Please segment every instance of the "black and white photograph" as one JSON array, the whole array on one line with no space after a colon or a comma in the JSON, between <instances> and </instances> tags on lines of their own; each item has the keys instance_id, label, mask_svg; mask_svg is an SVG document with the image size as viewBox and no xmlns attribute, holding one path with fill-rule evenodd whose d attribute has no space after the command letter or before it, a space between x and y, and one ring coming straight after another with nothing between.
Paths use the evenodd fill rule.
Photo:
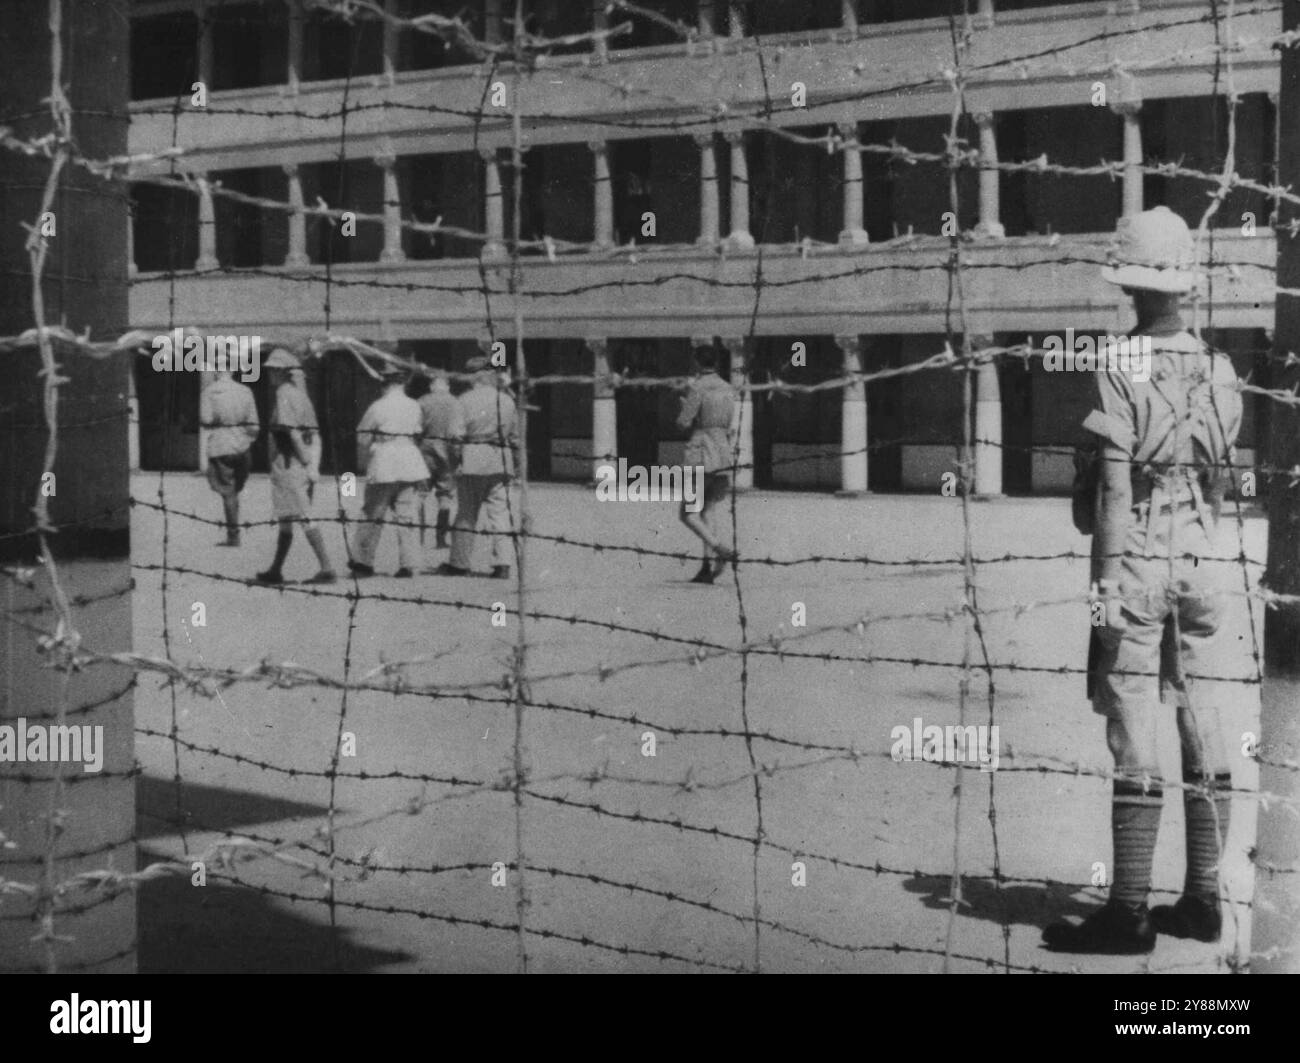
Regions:
<instances>
[{"instance_id":1,"label":"black and white photograph","mask_svg":"<svg viewBox=\"0 0 1300 1063\"><path fill-rule=\"evenodd\" d=\"M1300 971L1300 0L1 0L0 42L0 973L113 976L49 983L33 1030L149 1041L148 976L255 974L1081 974L1106 979L1088 1020L1110 1038L1251 1038L1253 986L1186 978Z\"/></svg>"}]
</instances>

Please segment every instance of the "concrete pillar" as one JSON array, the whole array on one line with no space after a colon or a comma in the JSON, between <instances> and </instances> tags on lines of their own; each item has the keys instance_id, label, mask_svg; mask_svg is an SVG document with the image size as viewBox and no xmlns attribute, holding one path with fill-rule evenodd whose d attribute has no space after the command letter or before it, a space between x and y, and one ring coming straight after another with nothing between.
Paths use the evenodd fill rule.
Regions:
<instances>
[{"instance_id":1,"label":"concrete pillar","mask_svg":"<svg viewBox=\"0 0 1300 1063\"><path fill-rule=\"evenodd\" d=\"M1117 79L1107 86L1111 109L1122 117L1124 125L1123 152L1123 216L1132 216L1142 212L1144 205L1143 187L1144 177L1141 168L1143 161L1143 150L1140 117L1142 99L1135 79L1130 74Z\"/></svg>"},{"instance_id":2,"label":"concrete pillar","mask_svg":"<svg viewBox=\"0 0 1300 1063\"><path fill-rule=\"evenodd\" d=\"M713 37L715 31L714 26L714 0L697 0L697 16L699 33L700 37L707 40Z\"/></svg>"},{"instance_id":3,"label":"concrete pillar","mask_svg":"<svg viewBox=\"0 0 1300 1063\"><path fill-rule=\"evenodd\" d=\"M195 266L197 270L216 269L219 265L216 250L216 231L215 210L213 198L206 174L195 174L199 187L198 231L198 256Z\"/></svg>"},{"instance_id":4,"label":"concrete pillar","mask_svg":"<svg viewBox=\"0 0 1300 1063\"><path fill-rule=\"evenodd\" d=\"M199 424L197 435L198 472L206 474L208 466L208 430L202 427L200 415L202 393L213 381L213 374L206 372L199 373L199 391L195 409L195 423Z\"/></svg>"},{"instance_id":5,"label":"concrete pillar","mask_svg":"<svg viewBox=\"0 0 1300 1063\"><path fill-rule=\"evenodd\" d=\"M7 621L0 642L0 723L11 728L24 718L29 729L66 725L93 728L103 760L94 774L77 761L0 763L0 879L19 885L0 900L0 971L52 970L129 975L136 967L136 891L105 883L104 889L80 889L73 877L102 870L136 871L133 693L128 669L94 664L72 672L63 667L70 644L59 641L43 654L35 641L39 632L57 633L60 617L50 604L51 582L32 530L47 441L40 347L27 344L4 352L0 426L0 566L32 571L32 583L0 577L0 607ZM72 626L84 649L109 654L132 650L129 537L129 368L133 353L123 351L97 360L74 349L53 352L61 383L57 389L58 453L53 469L56 489L46 502L56 535L48 536L63 592L72 603ZM102 340L118 337L129 318L126 247L129 206L121 188L70 164L61 172L57 238L50 239L43 288L45 322ZM63 4L62 8L63 72L77 151L92 159L127 153L129 23L120 4ZM50 132L50 9L47 3L0 4L0 95L17 138L39 137ZM35 326L30 262L20 225L36 223L50 159L7 153L4 163L5 192L0 207L0 335L14 336Z\"/></svg>"},{"instance_id":6,"label":"concrete pillar","mask_svg":"<svg viewBox=\"0 0 1300 1063\"><path fill-rule=\"evenodd\" d=\"M490 44L498 44L502 42L502 27L501 0L484 0L484 40Z\"/></svg>"},{"instance_id":7,"label":"concrete pillar","mask_svg":"<svg viewBox=\"0 0 1300 1063\"><path fill-rule=\"evenodd\" d=\"M984 29L991 28L994 22L994 0L979 0L977 11L972 15L971 23L974 29Z\"/></svg>"},{"instance_id":8,"label":"concrete pillar","mask_svg":"<svg viewBox=\"0 0 1300 1063\"><path fill-rule=\"evenodd\" d=\"M126 231L127 243L127 267L128 277L134 278L138 273L135 257L134 230L135 218L132 203L128 195L127 200L128 215Z\"/></svg>"},{"instance_id":9,"label":"concrete pillar","mask_svg":"<svg viewBox=\"0 0 1300 1063\"><path fill-rule=\"evenodd\" d=\"M840 495L856 495L866 493L868 486L868 426L866 388L864 383L855 383L843 387L842 394L841 445L840 464ZM862 343L859 335L836 335L835 340L843 355L843 370L845 376L862 372Z\"/></svg>"},{"instance_id":10,"label":"concrete pillar","mask_svg":"<svg viewBox=\"0 0 1300 1063\"><path fill-rule=\"evenodd\" d=\"M586 339L585 344L593 355L593 430L592 443L593 469L616 459L617 455L617 422L615 389L613 385L608 356L608 342L605 337Z\"/></svg>"},{"instance_id":11,"label":"concrete pillar","mask_svg":"<svg viewBox=\"0 0 1300 1063\"><path fill-rule=\"evenodd\" d=\"M976 371L975 392L974 459L974 494L983 497L1000 497L1003 493L1003 418L997 362L991 361L980 365ZM972 345L977 348L992 346L993 336L975 336Z\"/></svg>"},{"instance_id":12,"label":"concrete pillar","mask_svg":"<svg viewBox=\"0 0 1300 1063\"><path fill-rule=\"evenodd\" d=\"M126 371L128 431L128 466L131 471L138 471L140 467L140 412L135 380L136 358L135 352L128 352L128 363Z\"/></svg>"},{"instance_id":13,"label":"concrete pillar","mask_svg":"<svg viewBox=\"0 0 1300 1063\"><path fill-rule=\"evenodd\" d=\"M592 27L594 31L600 32L608 29L609 21L606 6L607 0L590 0ZM602 64L608 61L608 43L606 38L598 37L593 41L592 60L593 64Z\"/></svg>"},{"instance_id":14,"label":"concrete pillar","mask_svg":"<svg viewBox=\"0 0 1300 1063\"><path fill-rule=\"evenodd\" d=\"M857 37L859 25L857 14L857 0L842 0L842 5L841 25L847 37Z\"/></svg>"},{"instance_id":15,"label":"concrete pillar","mask_svg":"<svg viewBox=\"0 0 1300 1063\"><path fill-rule=\"evenodd\" d=\"M728 7L728 36L734 40L742 39L746 32L741 0L730 0Z\"/></svg>"},{"instance_id":16,"label":"concrete pillar","mask_svg":"<svg viewBox=\"0 0 1300 1063\"><path fill-rule=\"evenodd\" d=\"M717 166L714 142L714 135L710 133L695 133L694 138L700 152L700 233L696 242L698 246L715 250L719 241L720 220Z\"/></svg>"},{"instance_id":17,"label":"concrete pillar","mask_svg":"<svg viewBox=\"0 0 1300 1063\"><path fill-rule=\"evenodd\" d=\"M612 187L607 144L603 141L591 141L588 145L594 156L594 225L595 243L599 249L610 249L614 244L614 214Z\"/></svg>"},{"instance_id":18,"label":"concrete pillar","mask_svg":"<svg viewBox=\"0 0 1300 1063\"><path fill-rule=\"evenodd\" d=\"M729 249L742 251L755 248L755 241L749 230L749 183L743 133L736 131L724 135L731 148L731 230L727 239Z\"/></svg>"},{"instance_id":19,"label":"concrete pillar","mask_svg":"<svg viewBox=\"0 0 1300 1063\"><path fill-rule=\"evenodd\" d=\"M504 241L504 208L500 168L496 148L480 148L480 154L485 164L485 211L487 240L481 250L484 258L499 258L504 256L506 252Z\"/></svg>"},{"instance_id":20,"label":"concrete pillar","mask_svg":"<svg viewBox=\"0 0 1300 1063\"><path fill-rule=\"evenodd\" d=\"M288 94L295 95L299 93L302 76L303 64L303 36L304 14L300 0L286 0L288 19L286 84Z\"/></svg>"},{"instance_id":21,"label":"concrete pillar","mask_svg":"<svg viewBox=\"0 0 1300 1063\"><path fill-rule=\"evenodd\" d=\"M1000 171L995 168L998 158L994 115L989 112L976 112L973 116L979 131L981 166L979 173L979 221L975 228L975 234L980 237L1000 239L1005 238L1005 230L1000 220Z\"/></svg>"},{"instance_id":22,"label":"concrete pillar","mask_svg":"<svg viewBox=\"0 0 1300 1063\"><path fill-rule=\"evenodd\" d=\"M210 24L208 19L209 13L207 0L195 0L194 5L195 16L198 22L197 49L197 79L204 84L210 93L212 89L213 59L213 42Z\"/></svg>"},{"instance_id":23,"label":"concrete pillar","mask_svg":"<svg viewBox=\"0 0 1300 1063\"><path fill-rule=\"evenodd\" d=\"M715 50L714 0L698 0L697 7L697 31L695 39L687 41L687 55L709 55Z\"/></svg>"},{"instance_id":24,"label":"concrete pillar","mask_svg":"<svg viewBox=\"0 0 1300 1063\"><path fill-rule=\"evenodd\" d=\"M844 227L839 236L839 244L849 247L864 247L870 242L864 226L863 179L862 157L859 148L857 123L839 125L839 131L844 141L843 160L843 217Z\"/></svg>"},{"instance_id":25,"label":"concrete pillar","mask_svg":"<svg viewBox=\"0 0 1300 1063\"><path fill-rule=\"evenodd\" d=\"M383 179L384 245L380 257L381 262L402 262L406 260L402 245L401 204L396 157L390 153L375 157L374 162L382 169Z\"/></svg>"},{"instance_id":26,"label":"concrete pillar","mask_svg":"<svg viewBox=\"0 0 1300 1063\"><path fill-rule=\"evenodd\" d=\"M751 392L742 389L738 394L733 429L738 440L736 452L737 468L733 479L737 490L746 490L752 488L754 455L753 438L753 409ZM746 353L746 340L742 337L730 337L722 340L730 355L732 384L739 390L748 384L748 369Z\"/></svg>"},{"instance_id":27,"label":"concrete pillar","mask_svg":"<svg viewBox=\"0 0 1300 1063\"><path fill-rule=\"evenodd\" d=\"M282 168L288 179L288 203L296 209L288 215L288 249L284 264L291 267L300 267L308 265L310 260L306 248L306 217L302 210L304 203L299 167L295 164L284 164Z\"/></svg>"},{"instance_id":28,"label":"concrete pillar","mask_svg":"<svg viewBox=\"0 0 1300 1063\"><path fill-rule=\"evenodd\" d=\"M400 29L391 19L398 15L399 0L383 0L383 9L386 16L383 22L382 51L383 59L383 72L390 85L394 82L398 66L398 58L400 42Z\"/></svg>"}]
</instances>

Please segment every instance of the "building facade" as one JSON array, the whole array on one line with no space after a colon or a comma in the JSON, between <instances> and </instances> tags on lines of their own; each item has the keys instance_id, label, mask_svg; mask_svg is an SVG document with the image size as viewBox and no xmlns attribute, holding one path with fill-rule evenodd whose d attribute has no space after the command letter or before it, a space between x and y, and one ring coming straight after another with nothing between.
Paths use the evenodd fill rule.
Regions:
<instances>
[{"instance_id":1,"label":"building facade","mask_svg":"<svg viewBox=\"0 0 1300 1063\"><path fill-rule=\"evenodd\" d=\"M1076 3L970 0L962 139L984 157L1085 167L1117 161L1119 172L1089 174L961 169L955 220L944 161L835 147L897 143L922 155L945 153L953 106L949 0L646 0L663 21L606 13L604 0L526 0L527 32L543 38L577 37L540 55L515 102L511 63L397 23L428 13L463 17L476 38L498 43L512 36L513 0L382 0L390 19L341 20L298 0L134 0L131 147L157 176L180 170L196 178L186 189L133 185L131 326L162 331L177 326L290 341L327 332L392 343L427 363L457 369L486 342L513 344L516 298L521 302L528 374L596 374L598 383L539 386L530 396L529 473L538 479L589 480L594 460L613 453L643 464L681 460L672 389L617 386L619 376L684 374L694 345L718 345L734 379L811 385L855 370L901 368L942 351L953 321L946 225L961 227L965 321L979 345L1019 343L1048 334L1119 333L1132 325L1126 299L1100 279L1097 267L1120 215L1165 203L1195 226L1209 201L1207 181L1137 169L1156 160L1217 174L1229 136L1220 40L1233 33L1236 173L1269 184L1276 175L1279 3L1239 3L1230 30L1205 0L1092 0ZM962 436L962 375L932 370L815 392L758 391L740 407L742 485L856 491L936 490ZM979 371L976 388L977 486L981 494L1065 491L1091 382L1017 361ZM1256 381L1267 383L1276 255L1267 196L1234 189L1215 218L1207 335ZM199 462L198 382L186 374L154 374L142 359L136 379L142 465L193 469ZM331 357L314 377L330 467L352 454L351 431L375 388L347 357ZM511 295L508 245L516 196L510 151L515 103L523 133L521 292ZM352 235L338 221L267 209L255 199L356 211ZM1252 462L1266 412L1248 401L1239 460ZM594 42L586 33L626 21L632 32ZM407 223L441 223L437 233L404 228Z\"/></svg>"}]
</instances>

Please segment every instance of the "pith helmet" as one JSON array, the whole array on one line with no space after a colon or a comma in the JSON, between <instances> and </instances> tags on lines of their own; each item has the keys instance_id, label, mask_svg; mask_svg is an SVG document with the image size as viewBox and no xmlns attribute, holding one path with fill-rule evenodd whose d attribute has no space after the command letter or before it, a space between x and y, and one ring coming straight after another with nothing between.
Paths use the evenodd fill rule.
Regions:
<instances>
[{"instance_id":1,"label":"pith helmet","mask_svg":"<svg viewBox=\"0 0 1300 1063\"><path fill-rule=\"evenodd\" d=\"M1175 293L1189 292L1196 284L1195 246L1187 224L1181 217L1165 206L1159 206L1134 216L1120 218L1114 240L1108 250L1108 263L1101 271L1103 279L1120 287Z\"/></svg>"},{"instance_id":2,"label":"pith helmet","mask_svg":"<svg viewBox=\"0 0 1300 1063\"><path fill-rule=\"evenodd\" d=\"M301 362L283 347L276 347L267 357L262 364L264 368L293 370L301 368Z\"/></svg>"}]
</instances>

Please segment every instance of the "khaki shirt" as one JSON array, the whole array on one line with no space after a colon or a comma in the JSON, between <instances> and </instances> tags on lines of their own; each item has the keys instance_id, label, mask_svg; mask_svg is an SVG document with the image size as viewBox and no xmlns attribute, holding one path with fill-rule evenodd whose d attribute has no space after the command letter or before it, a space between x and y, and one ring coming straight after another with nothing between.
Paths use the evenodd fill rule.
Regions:
<instances>
[{"instance_id":1,"label":"khaki shirt","mask_svg":"<svg viewBox=\"0 0 1300 1063\"><path fill-rule=\"evenodd\" d=\"M461 406L454 396L445 392L431 392L418 400L422 411L423 433L420 446L431 469L446 469L451 466L454 443L464 434Z\"/></svg>"},{"instance_id":2,"label":"khaki shirt","mask_svg":"<svg viewBox=\"0 0 1300 1063\"><path fill-rule=\"evenodd\" d=\"M407 483L424 481L428 474L424 460L416 443L422 433L422 412L419 404L398 390L390 390L368 407L357 429L358 448L365 452L367 480L373 483Z\"/></svg>"},{"instance_id":3,"label":"khaki shirt","mask_svg":"<svg viewBox=\"0 0 1300 1063\"><path fill-rule=\"evenodd\" d=\"M1238 380L1228 355L1205 348L1188 332L1153 337L1150 380L1138 382L1127 372L1095 372L1094 408L1083 421L1083 427L1128 454L1132 461L1133 503L1135 508L1150 499L1152 509L1194 503L1204 525L1208 498L1220 490L1241 426L1243 410ZM1185 470L1186 475L1168 475L1178 469Z\"/></svg>"},{"instance_id":4,"label":"khaki shirt","mask_svg":"<svg viewBox=\"0 0 1300 1063\"><path fill-rule=\"evenodd\" d=\"M295 428L301 431L309 448L315 443L318 431L318 424L314 408L306 392L288 381L278 387L270 420L270 444L272 465L279 458L282 465L302 464L298 460L291 441L288 429Z\"/></svg>"},{"instance_id":5,"label":"khaki shirt","mask_svg":"<svg viewBox=\"0 0 1300 1063\"><path fill-rule=\"evenodd\" d=\"M517 417L515 403L511 396L498 388L494 381L476 385L459 397L463 426L460 473L464 475L514 475L514 448L517 438Z\"/></svg>"},{"instance_id":6,"label":"khaki shirt","mask_svg":"<svg viewBox=\"0 0 1300 1063\"><path fill-rule=\"evenodd\" d=\"M200 398L200 424L208 430L207 453L211 458L244 454L260 432L260 420L252 390L245 385L229 378L215 380L202 390Z\"/></svg>"},{"instance_id":7,"label":"khaki shirt","mask_svg":"<svg viewBox=\"0 0 1300 1063\"><path fill-rule=\"evenodd\" d=\"M1082 426L1130 454L1136 467L1150 466L1160 472L1175 464L1210 465L1224 461L1241 428L1242 398L1235 385L1239 382L1228 355L1203 348L1190 333L1154 337L1150 380L1138 383L1124 372L1095 372L1095 405Z\"/></svg>"},{"instance_id":8,"label":"khaki shirt","mask_svg":"<svg viewBox=\"0 0 1300 1063\"><path fill-rule=\"evenodd\" d=\"M711 371L702 374L690 384L683 400L677 423L678 429L691 431L684 455L684 463L689 466L703 466L706 473L722 471L730 468L733 463L732 427L736 400L735 388Z\"/></svg>"}]
</instances>

